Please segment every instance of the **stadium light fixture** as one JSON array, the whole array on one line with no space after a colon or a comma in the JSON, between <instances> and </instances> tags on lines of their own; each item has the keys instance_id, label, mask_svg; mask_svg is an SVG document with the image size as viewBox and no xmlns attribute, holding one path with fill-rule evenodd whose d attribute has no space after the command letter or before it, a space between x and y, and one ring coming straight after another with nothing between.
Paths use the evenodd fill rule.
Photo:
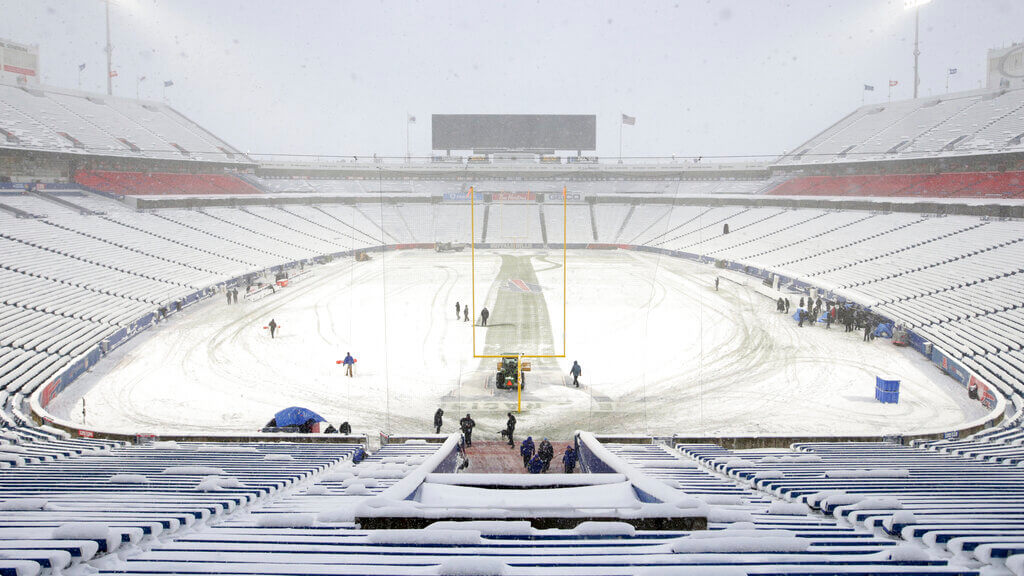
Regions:
<instances>
[{"instance_id":1,"label":"stadium light fixture","mask_svg":"<svg viewBox=\"0 0 1024 576\"><path fill-rule=\"evenodd\" d=\"M919 11L920 7L931 2L931 0L904 0L904 7L908 10L913 9L915 12L915 30L914 49L913 53L914 57L914 71L913 94L913 98L917 99L918 95L919 79L919 57L920 53L919 46Z\"/></svg>"}]
</instances>

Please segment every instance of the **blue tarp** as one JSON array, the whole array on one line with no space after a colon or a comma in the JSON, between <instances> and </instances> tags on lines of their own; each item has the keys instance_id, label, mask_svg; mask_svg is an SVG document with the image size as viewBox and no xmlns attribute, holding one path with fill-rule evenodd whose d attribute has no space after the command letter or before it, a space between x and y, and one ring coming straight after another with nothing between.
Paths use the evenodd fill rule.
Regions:
<instances>
[{"instance_id":1,"label":"blue tarp","mask_svg":"<svg viewBox=\"0 0 1024 576\"><path fill-rule=\"evenodd\" d=\"M282 410L275 414L274 418L278 427L295 426L304 424L307 420L312 419L317 422L325 422L326 420L315 412L306 408L298 407L293 406Z\"/></svg>"}]
</instances>

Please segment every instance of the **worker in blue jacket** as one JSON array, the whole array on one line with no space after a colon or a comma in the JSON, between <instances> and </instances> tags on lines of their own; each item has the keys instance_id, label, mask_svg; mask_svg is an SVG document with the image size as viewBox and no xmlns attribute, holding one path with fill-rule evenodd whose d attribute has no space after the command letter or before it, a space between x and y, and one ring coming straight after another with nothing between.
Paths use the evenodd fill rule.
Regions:
<instances>
[{"instance_id":1,"label":"worker in blue jacket","mask_svg":"<svg viewBox=\"0 0 1024 576\"><path fill-rule=\"evenodd\" d=\"M520 450L523 460L524 468L528 467L531 459L535 453L535 446L532 437L527 437L521 444Z\"/></svg>"},{"instance_id":2,"label":"worker in blue jacket","mask_svg":"<svg viewBox=\"0 0 1024 576\"><path fill-rule=\"evenodd\" d=\"M577 460L577 455L575 450L571 446L567 446L562 459L565 473L569 474L573 473Z\"/></svg>"}]
</instances>

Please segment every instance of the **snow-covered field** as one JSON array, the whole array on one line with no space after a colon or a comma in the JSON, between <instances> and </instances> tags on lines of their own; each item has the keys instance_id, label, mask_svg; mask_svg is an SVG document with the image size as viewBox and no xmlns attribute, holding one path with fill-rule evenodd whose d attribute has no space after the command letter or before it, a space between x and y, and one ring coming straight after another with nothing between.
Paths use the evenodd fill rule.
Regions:
<instances>
[{"instance_id":1,"label":"snow-covered field","mask_svg":"<svg viewBox=\"0 0 1024 576\"><path fill-rule=\"evenodd\" d=\"M983 408L915 352L895 348L886 339L864 344L860 334L798 326L788 316L776 314L772 300L728 278L714 291L715 269L688 261L624 251L569 251L566 359L536 361L527 381L517 433L563 437L580 428L596 432L666 434L875 434L951 428L983 415ZM357 432L432 433L430 422L438 405L446 411L445 431L454 431L459 417L469 411L478 423L477 438L497 438L507 411L515 408L515 394L486 386L496 360L473 358L473 329L455 316L455 303L471 299L470 252L442 254L419 250L376 254L372 262L340 262L315 268L307 278L260 301L228 306L220 296L194 306L115 351L49 406L57 416L80 423L83 393L90 427L127 432L245 432L259 429L280 407L308 406L336 425L346 419ZM490 328L476 328L476 353L562 351L562 252L558 251L477 251L476 299L493 311ZM875 375L894 376L902 380L900 404L883 406L873 399ZM358 360L355 377L347 379L337 361L350 351ZM578 390L565 375L574 359L584 367ZM274 340L264 328L272 317L281 328Z\"/></svg>"}]
</instances>

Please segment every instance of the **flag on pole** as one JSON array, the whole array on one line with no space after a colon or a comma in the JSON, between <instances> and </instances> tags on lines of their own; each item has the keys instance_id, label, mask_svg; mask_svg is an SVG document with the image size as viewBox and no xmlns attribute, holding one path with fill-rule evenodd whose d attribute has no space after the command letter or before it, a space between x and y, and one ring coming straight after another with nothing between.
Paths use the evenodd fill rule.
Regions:
<instances>
[{"instance_id":1,"label":"flag on pole","mask_svg":"<svg viewBox=\"0 0 1024 576\"><path fill-rule=\"evenodd\" d=\"M472 198L474 193L474 189L471 185L466 196Z\"/></svg>"},{"instance_id":2,"label":"flag on pole","mask_svg":"<svg viewBox=\"0 0 1024 576\"><path fill-rule=\"evenodd\" d=\"M78 65L78 69L80 72L85 70L84 69L86 68L86 64L84 63L82 63Z\"/></svg>"},{"instance_id":3,"label":"flag on pole","mask_svg":"<svg viewBox=\"0 0 1024 576\"><path fill-rule=\"evenodd\" d=\"M112 70L109 74L111 78L115 78L118 77L118 73L116 70Z\"/></svg>"},{"instance_id":4,"label":"flag on pole","mask_svg":"<svg viewBox=\"0 0 1024 576\"><path fill-rule=\"evenodd\" d=\"M409 115L408 118L408 123L412 124L415 123L416 123L416 117L413 115Z\"/></svg>"},{"instance_id":5,"label":"flag on pole","mask_svg":"<svg viewBox=\"0 0 1024 576\"><path fill-rule=\"evenodd\" d=\"M889 80L889 87L893 87L897 86L899 82L896 80Z\"/></svg>"},{"instance_id":6,"label":"flag on pole","mask_svg":"<svg viewBox=\"0 0 1024 576\"><path fill-rule=\"evenodd\" d=\"M163 84L165 88L168 87L170 87L174 85L174 82L170 80L168 80L163 82Z\"/></svg>"},{"instance_id":7,"label":"flag on pole","mask_svg":"<svg viewBox=\"0 0 1024 576\"><path fill-rule=\"evenodd\" d=\"M864 91L874 91L875 87L872 85L863 84L865 85L863 87Z\"/></svg>"},{"instance_id":8,"label":"flag on pole","mask_svg":"<svg viewBox=\"0 0 1024 576\"><path fill-rule=\"evenodd\" d=\"M624 114L622 114L622 124L627 125L635 125L636 121L636 117L634 117Z\"/></svg>"},{"instance_id":9,"label":"flag on pole","mask_svg":"<svg viewBox=\"0 0 1024 576\"><path fill-rule=\"evenodd\" d=\"M948 74L950 75L954 75L957 74L958 70L957 68L949 68L948 70Z\"/></svg>"}]
</instances>

